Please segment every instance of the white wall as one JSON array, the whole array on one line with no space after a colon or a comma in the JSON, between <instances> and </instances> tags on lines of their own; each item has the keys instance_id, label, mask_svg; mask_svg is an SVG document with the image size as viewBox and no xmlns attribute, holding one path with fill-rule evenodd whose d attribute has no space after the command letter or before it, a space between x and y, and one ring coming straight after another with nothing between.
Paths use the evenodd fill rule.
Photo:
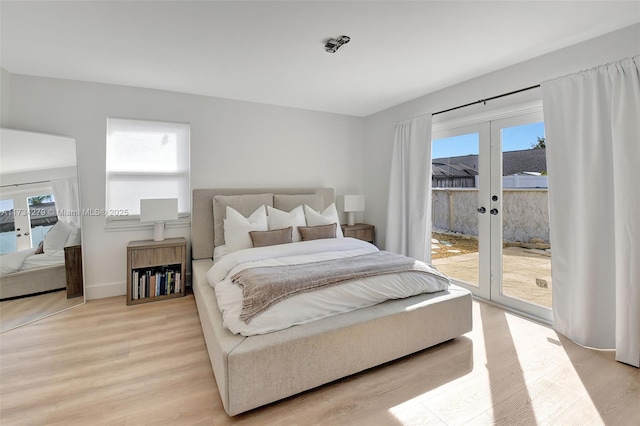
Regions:
<instances>
[{"instance_id":1,"label":"white wall","mask_svg":"<svg viewBox=\"0 0 640 426\"><path fill-rule=\"evenodd\" d=\"M364 214L364 221L376 225L376 242L380 247L384 247L390 164L395 122L446 109L489 97L538 84L544 81L617 60L640 54L640 23L618 31L479 77L366 117L365 122L364 191L366 198L366 210ZM471 114L510 103L518 103L540 97L540 90L532 91L474 107L470 107L457 111L456 115ZM439 120L454 118L454 113L447 113L437 116Z\"/></svg>"},{"instance_id":2,"label":"white wall","mask_svg":"<svg viewBox=\"0 0 640 426\"><path fill-rule=\"evenodd\" d=\"M335 188L336 194L361 193L363 189L362 176L364 120L360 118L209 97L153 90L11 74L10 79L9 121L6 127L69 136L76 139L78 148L79 183L83 209L103 209L105 204L106 116L187 122L191 124L191 188L216 187L305 186L326 186ZM128 241L152 238L152 229L129 231L105 231L105 217L83 217L85 273L88 299L125 293L126 246ZM167 229L167 237L189 236L189 227Z\"/></svg>"},{"instance_id":3,"label":"white wall","mask_svg":"<svg viewBox=\"0 0 640 426\"><path fill-rule=\"evenodd\" d=\"M10 82L11 74L7 71L4 68L0 67L0 127L9 127L7 126L9 119L9 111L10 89Z\"/></svg>"}]
</instances>

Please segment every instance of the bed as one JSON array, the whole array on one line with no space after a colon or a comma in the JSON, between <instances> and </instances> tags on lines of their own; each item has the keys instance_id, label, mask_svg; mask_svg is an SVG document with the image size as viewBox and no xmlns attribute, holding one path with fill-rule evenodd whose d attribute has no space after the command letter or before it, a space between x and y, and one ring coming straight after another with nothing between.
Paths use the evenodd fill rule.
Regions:
<instances>
[{"instance_id":1,"label":"bed","mask_svg":"<svg viewBox=\"0 0 640 426\"><path fill-rule=\"evenodd\" d=\"M279 400L449 340L470 331L472 327L471 308L471 294L466 290L450 284L446 290L391 300L263 334L245 335L232 333L225 325L214 290L207 277L213 266L214 248L220 245L222 222L218 214L214 216L214 196L269 195L273 203L277 195L282 195L280 204L274 206L288 212L299 202L320 201L322 207L330 206L335 200L332 188L264 188L259 189L194 189L193 194L192 231L192 285L198 311L212 367L225 411L232 416ZM254 206L248 205L239 212L248 217Z\"/></svg>"},{"instance_id":2,"label":"bed","mask_svg":"<svg viewBox=\"0 0 640 426\"><path fill-rule=\"evenodd\" d=\"M37 248L32 248L4 254L0 256L0 300L4 300L41 294L47 292L66 289L67 284L66 275L64 246L80 245L80 228L70 224L60 221L50 229L41 245Z\"/></svg>"}]
</instances>

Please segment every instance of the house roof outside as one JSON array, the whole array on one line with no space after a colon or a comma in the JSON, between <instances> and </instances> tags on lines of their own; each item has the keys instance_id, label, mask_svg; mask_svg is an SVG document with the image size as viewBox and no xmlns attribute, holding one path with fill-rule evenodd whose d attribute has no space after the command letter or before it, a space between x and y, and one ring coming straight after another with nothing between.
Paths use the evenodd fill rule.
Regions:
<instances>
[{"instance_id":1,"label":"house roof outside","mask_svg":"<svg viewBox=\"0 0 640 426\"><path fill-rule=\"evenodd\" d=\"M532 173L541 173L547 171L546 160L546 148L537 148L514 151L508 151L503 153L503 176L509 176L519 174ZM464 156L437 158L432 160L432 174L435 178L468 177L478 175L478 155L466 155Z\"/></svg>"},{"instance_id":2,"label":"house roof outside","mask_svg":"<svg viewBox=\"0 0 640 426\"><path fill-rule=\"evenodd\" d=\"M432 175L436 178L447 178L470 177L474 177L478 175L478 171L474 168L458 162L454 162L450 163L446 162L441 162L437 160L432 161Z\"/></svg>"},{"instance_id":3,"label":"house roof outside","mask_svg":"<svg viewBox=\"0 0 640 426\"><path fill-rule=\"evenodd\" d=\"M55 224L58 221L56 207L54 202L48 202L37 205L29 206L32 211L31 218L31 227L33 228L39 226L47 226ZM0 215L0 232L11 232L15 230L14 216L15 212L14 209L3 211Z\"/></svg>"}]
</instances>

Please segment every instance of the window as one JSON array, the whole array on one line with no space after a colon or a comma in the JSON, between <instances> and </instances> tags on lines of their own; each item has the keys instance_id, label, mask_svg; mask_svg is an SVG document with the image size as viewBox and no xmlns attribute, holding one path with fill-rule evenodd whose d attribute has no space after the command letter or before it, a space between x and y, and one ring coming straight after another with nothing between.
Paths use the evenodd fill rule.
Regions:
<instances>
[{"instance_id":1,"label":"window","mask_svg":"<svg viewBox=\"0 0 640 426\"><path fill-rule=\"evenodd\" d=\"M189 173L189 164L190 128L189 124L113 118L108 118L107 123L106 187L106 214L108 219L125 219L138 216L140 212L140 199L157 198L177 198L179 214L187 216L190 210Z\"/></svg>"},{"instance_id":2,"label":"window","mask_svg":"<svg viewBox=\"0 0 640 426\"><path fill-rule=\"evenodd\" d=\"M37 247L44 238L47 233L58 221L57 212L54 195L50 193L48 194L36 195L27 197L27 204L29 207L29 214L31 243L31 247Z\"/></svg>"}]
</instances>

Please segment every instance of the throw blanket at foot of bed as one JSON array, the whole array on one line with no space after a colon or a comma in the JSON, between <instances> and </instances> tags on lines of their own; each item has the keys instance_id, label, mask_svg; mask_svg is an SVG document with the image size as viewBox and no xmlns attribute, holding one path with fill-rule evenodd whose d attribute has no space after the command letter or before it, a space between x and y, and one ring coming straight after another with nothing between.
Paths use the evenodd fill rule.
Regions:
<instances>
[{"instance_id":1,"label":"throw blanket at foot of bed","mask_svg":"<svg viewBox=\"0 0 640 426\"><path fill-rule=\"evenodd\" d=\"M347 258L292 265L260 267L246 269L237 273L230 278L232 282L242 287L243 295L242 311L239 319L249 324L252 318L263 312L273 305L283 300L299 294L317 290L350 281L387 274L405 273L428 274L442 279L442 285L439 291L447 288L449 282L448 278L424 263L408 257L384 251L376 252Z\"/></svg>"}]
</instances>

